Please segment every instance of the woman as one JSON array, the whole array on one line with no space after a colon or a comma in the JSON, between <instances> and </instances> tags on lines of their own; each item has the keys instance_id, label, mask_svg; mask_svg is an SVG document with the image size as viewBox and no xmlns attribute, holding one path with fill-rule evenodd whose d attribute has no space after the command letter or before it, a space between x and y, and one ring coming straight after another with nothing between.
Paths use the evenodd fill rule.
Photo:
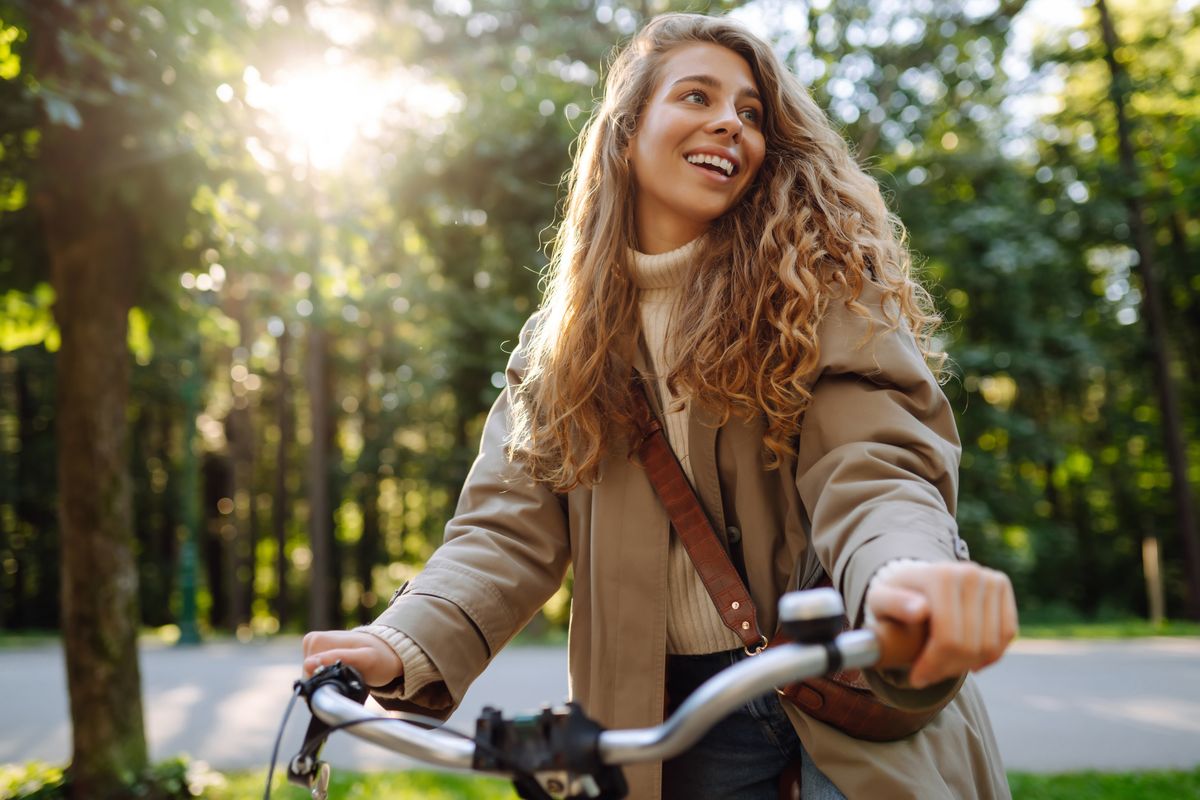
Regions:
<instances>
[{"instance_id":1,"label":"woman","mask_svg":"<svg viewBox=\"0 0 1200 800\"><path fill-rule=\"evenodd\" d=\"M909 273L900 227L818 108L762 41L729 19L673 14L654 18L613 63L601 107L584 130L543 307L525 326L443 545L374 624L356 631L309 633L304 642L306 672L339 658L359 668L385 706L448 715L487 663L574 570L569 653L572 697L606 727L641 727L661 722L666 697L676 704L696 683L739 657L741 642L724 627L639 463L630 455L639 416L631 383L642 380L664 423L669 442L726 545L738 550L763 630L774 630L776 600L785 591L830 577L856 623L869 614L929 625L930 640L906 677L868 675L875 692L893 705L918 709L955 697L925 729L898 742L874 743L854 739L770 697L751 703L679 760L627 769L632 797L771 797L785 764L803 758L803 797L1007 797L1008 790L985 711L966 673L997 660L1016 631L1011 585L1003 575L970 563L953 521L959 447L950 409L926 363L928 332L935 320Z\"/></svg>"}]
</instances>

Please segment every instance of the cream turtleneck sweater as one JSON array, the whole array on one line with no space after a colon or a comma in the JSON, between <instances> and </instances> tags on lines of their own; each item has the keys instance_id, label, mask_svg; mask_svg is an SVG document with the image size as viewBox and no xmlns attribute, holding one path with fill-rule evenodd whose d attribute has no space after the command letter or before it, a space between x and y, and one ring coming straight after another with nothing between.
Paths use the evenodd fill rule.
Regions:
<instances>
[{"instance_id":1,"label":"cream turtleneck sweater","mask_svg":"<svg viewBox=\"0 0 1200 800\"><path fill-rule=\"evenodd\" d=\"M684 278L701 240L697 239L673 251L654 255L632 252L630 261L632 276L639 290L639 306L641 325L664 409L664 428L669 442L690 481L694 482L688 449L688 430L689 410L686 398L671 396L665 379L674 356L673 342L668 338L672 313L680 296ZM670 654L703 654L733 649L741 645L739 638L723 624L679 537L672 534L669 547L668 577L667 649Z\"/></svg>"},{"instance_id":2,"label":"cream turtleneck sweater","mask_svg":"<svg viewBox=\"0 0 1200 800\"><path fill-rule=\"evenodd\" d=\"M642 329L665 410L664 426L668 440L689 479L694 481L688 450L688 428L689 410L686 399L673 397L667 388L666 376L673 359L673 344L668 338L671 318L690 262L699 246L698 239L668 253L651 255L631 251L630 268L639 292L639 309ZM739 638L724 625L678 536L672 534L669 546L668 575L667 651L671 654L704 654L734 649L742 645ZM388 695L409 700L431 683L440 679L438 672L418 645L400 631L382 625L372 624L355 629L374 635L383 640L396 652L404 666L404 682Z\"/></svg>"}]
</instances>

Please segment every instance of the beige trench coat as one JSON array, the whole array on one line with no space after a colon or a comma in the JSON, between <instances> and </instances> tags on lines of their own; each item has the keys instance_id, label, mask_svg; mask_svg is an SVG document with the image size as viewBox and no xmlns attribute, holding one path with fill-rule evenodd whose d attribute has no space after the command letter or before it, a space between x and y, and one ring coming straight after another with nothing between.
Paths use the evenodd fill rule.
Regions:
<instances>
[{"instance_id":1,"label":"beige trench coat","mask_svg":"<svg viewBox=\"0 0 1200 800\"><path fill-rule=\"evenodd\" d=\"M508 433L508 390L498 398L485 426L482 444L444 541L421 574L405 585L377 621L406 633L425 651L443 678L408 703L379 699L389 707L447 715L492 658L558 589L569 564L575 572L569 643L570 696L606 727L642 727L660 723L664 705L669 521L642 469L619 452L606 459L598 484L560 496L531 481L502 454ZM720 533L740 529L749 584L764 631L776 628L776 600L785 590L817 582L823 566L844 596L851 619L859 620L863 596L874 571L900 556L939 562L967 557L954 521L959 445L950 407L909 334L886 330L878 290L869 285L861 299L873 316L873 324L835 301L820 328L821 359L795 459L770 472L762 468L762 422L732 420L718 429L698 409L692 413L689 444L697 491ZM796 731L815 762L848 798L996 798L1010 795L988 718L973 682L968 679L942 713L921 732L895 743L856 741L791 709ZM894 704L919 708L960 687L955 681L917 693L871 676L874 689ZM661 769L655 764L626 768L632 798L659 798ZM520 382L525 362L519 345L507 366L508 385Z\"/></svg>"}]
</instances>

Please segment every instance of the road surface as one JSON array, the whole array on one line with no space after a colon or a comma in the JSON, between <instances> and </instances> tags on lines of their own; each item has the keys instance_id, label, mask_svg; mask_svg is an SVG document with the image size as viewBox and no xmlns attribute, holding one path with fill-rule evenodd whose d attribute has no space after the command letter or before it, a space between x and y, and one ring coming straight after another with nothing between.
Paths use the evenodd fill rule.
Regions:
<instances>
[{"instance_id":1,"label":"road surface","mask_svg":"<svg viewBox=\"0 0 1200 800\"><path fill-rule=\"evenodd\" d=\"M1200 763L1200 638L1156 638L1119 641L1017 641L1002 661L978 676L1007 768L1040 772L1091 769L1192 768ZM219 769L264 768L300 662L298 638L286 638L260 643L219 643L190 647L144 646L141 656L147 730L154 760L184 752ZM69 758L70 736L64 667L60 647L48 644L0 651L0 682L8 694L0 712L0 764L38 759L59 764ZM565 649L552 647L524 647L505 650L472 688L452 723L471 731L474 717L487 701L509 711L527 710L566 698ZM335 739L325 752L334 766L370 769L395 768L404 762L344 735ZM283 741L293 754L306 724L306 709L298 705Z\"/></svg>"}]
</instances>

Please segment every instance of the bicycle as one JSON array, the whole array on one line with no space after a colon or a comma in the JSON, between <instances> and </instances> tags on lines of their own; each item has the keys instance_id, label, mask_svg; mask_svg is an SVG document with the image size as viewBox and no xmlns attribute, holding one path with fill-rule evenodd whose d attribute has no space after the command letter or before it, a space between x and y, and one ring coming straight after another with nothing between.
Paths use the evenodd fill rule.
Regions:
<instances>
[{"instance_id":1,"label":"bicycle","mask_svg":"<svg viewBox=\"0 0 1200 800\"><path fill-rule=\"evenodd\" d=\"M486 707L477 720L474 736L444 727L441 721L412 714L379 716L361 707L369 692L358 673L340 662L317 670L309 679L295 681L293 698L304 696L312 715L301 750L287 763L288 782L308 788L315 800L327 800L330 767L318 759L322 745L332 731L347 729L358 737L433 766L509 776L519 796L531 800L621 800L627 793L621 765L666 760L687 750L720 720L750 700L786 684L850 668L891 668L910 664L924 644L925 632L880 621L870 628L842 632L843 601L831 587L787 593L778 601L782 633L792 642L773 646L715 675L696 690L660 725L642 729L606 730L574 704L543 708L537 713L505 718L498 709ZM265 789L267 800L279 744L277 738Z\"/></svg>"}]
</instances>

